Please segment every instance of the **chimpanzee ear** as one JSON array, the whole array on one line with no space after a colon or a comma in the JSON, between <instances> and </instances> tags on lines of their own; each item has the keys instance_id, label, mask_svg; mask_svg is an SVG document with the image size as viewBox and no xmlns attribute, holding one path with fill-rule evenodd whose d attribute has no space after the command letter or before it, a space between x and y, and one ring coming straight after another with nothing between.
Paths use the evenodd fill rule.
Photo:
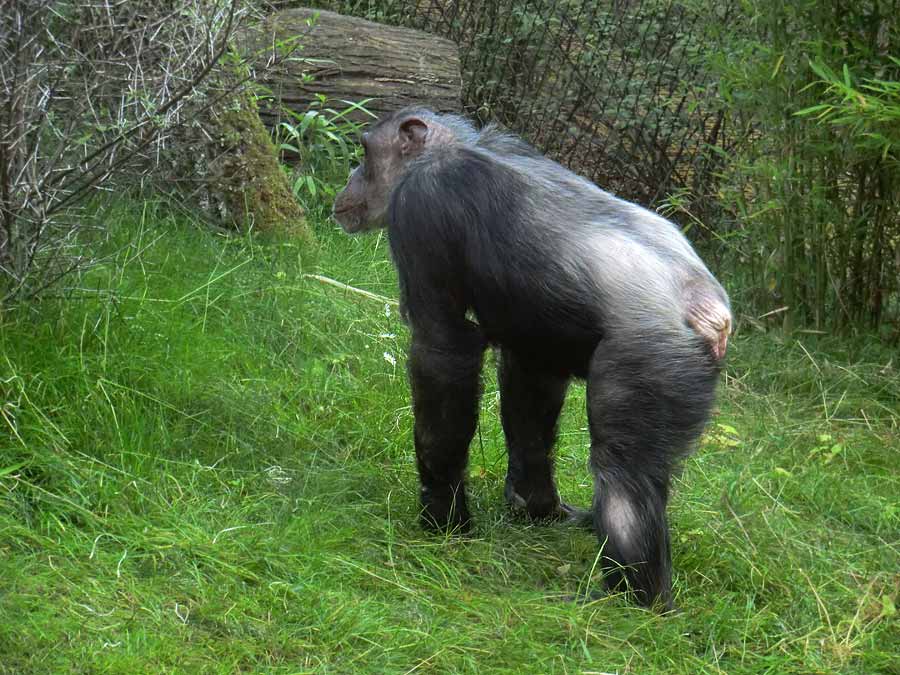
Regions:
<instances>
[{"instance_id":1,"label":"chimpanzee ear","mask_svg":"<svg viewBox=\"0 0 900 675\"><path fill-rule=\"evenodd\" d=\"M399 127L400 147L401 155L406 156L415 155L419 153L424 149L428 128L427 124L419 118L414 117L404 120Z\"/></svg>"}]
</instances>

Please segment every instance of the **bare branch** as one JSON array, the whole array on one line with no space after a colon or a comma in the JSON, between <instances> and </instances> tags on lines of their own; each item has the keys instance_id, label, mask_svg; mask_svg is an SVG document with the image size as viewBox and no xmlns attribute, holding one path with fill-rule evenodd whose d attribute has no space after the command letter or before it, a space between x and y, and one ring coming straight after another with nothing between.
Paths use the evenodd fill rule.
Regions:
<instances>
[{"instance_id":1,"label":"bare branch","mask_svg":"<svg viewBox=\"0 0 900 675\"><path fill-rule=\"evenodd\" d=\"M0 298L27 297L48 287L62 276L88 263L72 253L78 231L87 226L84 217L71 217L70 210L113 178L131 174L136 184L153 169L173 138L173 131L228 96L231 90L211 81L210 77L229 49L235 30L248 13L237 0L74 0L63 5L56 0L4 0L0 20Z\"/></svg>"}]
</instances>

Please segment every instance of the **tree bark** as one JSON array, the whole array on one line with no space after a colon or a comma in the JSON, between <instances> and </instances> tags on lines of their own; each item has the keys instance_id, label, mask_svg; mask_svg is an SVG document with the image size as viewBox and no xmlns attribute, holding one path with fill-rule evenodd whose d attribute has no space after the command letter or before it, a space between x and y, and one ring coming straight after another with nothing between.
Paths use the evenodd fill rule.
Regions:
<instances>
[{"instance_id":1,"label":"tree bark","mask_svg":"<svg viewBox=\"0 0 900 675\"><path fill-rule=\"evenodd\" d=\"M364 108L378 115L411 105L422 105L440 112L458 112L461 108L461 81L458 48L454 42L416 30L383 25L326 11L307 9L289 9L272 14L260 25L244 34L241 47L264 64L272 54L273 45L296 39L299 46L290 59L265 71L257 81L270 89L274 98L274 105L261 105L260 116L271 127L283 119L279 104L302 115L321 96L327 97L330 107L340 110L348 106L339 101L357 102L371 98ZM366 121L372 118L357 112L350 116L357 121Z\"/></svg>"}]
</instances>

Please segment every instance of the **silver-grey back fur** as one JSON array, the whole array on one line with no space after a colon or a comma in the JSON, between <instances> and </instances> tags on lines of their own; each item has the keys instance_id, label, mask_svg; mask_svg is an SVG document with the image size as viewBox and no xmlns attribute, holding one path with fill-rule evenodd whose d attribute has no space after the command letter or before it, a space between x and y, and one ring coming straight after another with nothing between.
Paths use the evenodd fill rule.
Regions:
<instances>
[{"instance_id":1,"label":"silver-grey back fur","mask_svg":"<svg viewBox=\"0 0 900 675\"><path fill-rule=\"evenodd\" d=\"M584 178L541 155L524 141L491 124L479 131L466 119L453 115L439 115L419 109L418 113L450 130L458 143L485 153L522 176L534 189L528 192L523 207L533 223L530 233L545 231L547 237L533 237L520 245L533 250L529 256L555 268L557 273L572 280L573 288L593 287L605 300L604 304L617 308L607 316L607 329L662 331L684 331L685 308L671 301L684 296L683 289L688 280L695 284L699 278L709 287L709 292L728 307L727 295L676 226L656 213L621 199L603 190ZM446 153L447 147L432 149L437 153Z\"/></svg>"}]
</instances>

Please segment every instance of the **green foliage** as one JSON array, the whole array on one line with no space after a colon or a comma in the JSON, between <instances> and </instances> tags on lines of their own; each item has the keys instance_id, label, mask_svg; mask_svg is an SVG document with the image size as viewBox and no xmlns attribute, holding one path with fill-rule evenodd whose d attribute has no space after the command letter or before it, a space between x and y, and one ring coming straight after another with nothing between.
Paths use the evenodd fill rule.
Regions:
<instances>
[{"instance_id":1,"label":"green foliage","mask_svg":"<svg viewBox=\"0 0 900 675\"><path fill-rule=\"evenodd\" d=\"M327 106L327 97L318 94L318 102L302 115L288 109L284 112L294 118L294 122L282 122L278 127L279 147L285 160L293 165L291 181L294 193L307 211L318 210L317 215L321 218L326 217L334 197L346 182L351 169L358 160L361 151L358 138L365 124L354 121L350 116L354 112L361 112L374 119L375 115L365 108L368 99L358 102L338 101L347 106L339 111Z\"/></svg>"},{"instance_id":2,"label":"green foliage","mask_svg":"<svg viewBox=\"0 0 900 675\"><path fill-rule=\"evenodd\" d=\"M900 88L900 81L872 77L860 79L853 77L846 62L840 75L833 71L827 64L811 62L810 66L824 86L821 96L824 102L799 111L797 115L814 115L817 121L831 125L852 138L858 151L864 155L874 155L886 163L897 164L900 160ZM900 71L900 59L887 55L896 69Z\"/></svg>"},{"instance_id":3,"label":"green foliage","mask_svg":"<svg viewBox=\"0 0 900 675\"><path fill-rule=\"evenodd\" d=\"M145 204L110 214L108 254L66 302L48 299L0 323L0 524L0 673L136 672L389 673L808 673L897 674L900 639L897 625L900 513L897 461L900 384L892 354L872 343L815 339L777 343L765 336L736 335L715 419L674 489L671 511L679 615L659 617L612 597L572 601L600 588L594 535L564 526L536 526L513 519L502 504L505 457L495 377L487 370L480 429L471 451L469 481L477 524L471 538L427 536L419 529L409 396L404 370L408 334L393 305L323 283L310 272L393 298L397 283L383 236L349 237L317 222L318 259L301 258L297 242L223 236ZM591 500L583 385L574 385L564 412L556 461L561 493L577 505Z\"/></svg>"},{"instance_id":4,"label":"green foliage","mask_svg":"<svg viewBox=\"0 0 900 675\"><path fill-rule=\"evenodd\" d=\"M881 330L887 337L891 324L900 325L900 174L898 144L900 133L900 62L890 51L900 37L897 2L882 0L855 3L783 2L772 0L748 0L725 21L716 20L723 48L708 55L710 64L719 74L720 102L734 133L747 139L740 153L728 153L720 198L733 219L723 223L720 233L737 233L740 250L734 261L742 271L742 290L737 304L763 313L774 310L788 332L797 325L823 329Z\"/></svg>"}]
</instances>

